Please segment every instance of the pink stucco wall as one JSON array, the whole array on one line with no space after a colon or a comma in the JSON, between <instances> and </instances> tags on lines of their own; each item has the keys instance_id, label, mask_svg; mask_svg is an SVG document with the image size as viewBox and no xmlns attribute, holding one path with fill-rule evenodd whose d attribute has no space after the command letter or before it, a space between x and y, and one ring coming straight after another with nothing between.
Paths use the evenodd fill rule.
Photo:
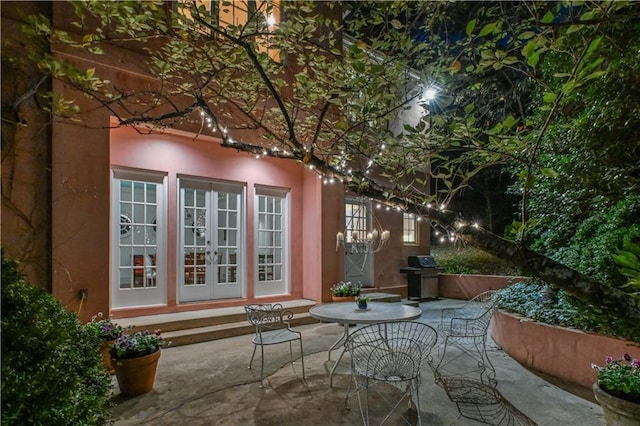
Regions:
<instances>
[{"instance_id":1,"label":"pink stucco wall","mask_svg":"<svg viewBox=\"0 0 640 426\"><path fill-rule=\"evenodd\" d=\"M253 285L254 245L253 196L256 186L270 186L290 191L290 220L288 224L291 236L290 257L290 298L316 297L314 278L318 265L310 262L319 253L321 240L319 227L313 225L320 208L319 189L315 175L292 162L274 159L259 159L247 154L239 154L233 150L222 148L219 140L209 137L199 137L195 141L192 134L183 134L175 131L161 134L141 134L130 128L115 128L110 133L110 159L112 168L130 168L161 172L168 177L168 261L167 268L168 296L167 301L169 306L177 305L176 287L177 277L176 264L177 248L176 221L178 196L177 191L177 178L183 176L221 180L246 184L246 258L247 300L254 296ZM230 303L228 301L212 302L218 307ZM279 296L278 300L286 300L286 296ZM311 267L305 272L306 264Z\"/></svg>"},{"instance_id":2,"label":"pink stucco wall","mask_svg":"<svg viewBox=\"0 0 640 426\"><path fill-rule=\"evenodd\" d=\"M468 300L485 291L505 288L514 283L528 279L523 277L514 277L491 275L476 275L470 274L466 275L454 274L439 274L439 297L457 299Z\"/></svg>"},{"instance_id":3,"label":"pink stucco wall","mask_svg":"<svg viewBox=\"0 0 640 426\"><path fill-rule=\"evenodd\" d=\"M640 358L640 345L630 342L600 335L587 333L581 331L544 324L526 319L520 316L497 310L492 318L491 327L491 334L497 345L518 362L529 368L558 378L564 381L586 387L590 387L596 380L596 371L590 367L592 363L602 365L606 356L621 358L623 354L627 353L636 358Z\"/></svg>"}]
</instances>

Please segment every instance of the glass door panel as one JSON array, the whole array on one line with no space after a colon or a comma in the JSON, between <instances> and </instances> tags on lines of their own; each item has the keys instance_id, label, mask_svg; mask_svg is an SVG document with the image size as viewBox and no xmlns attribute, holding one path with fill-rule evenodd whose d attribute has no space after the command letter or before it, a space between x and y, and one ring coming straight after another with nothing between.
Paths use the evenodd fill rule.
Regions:
<instances>
[{"instance_id":1,"label":"glass door panel","mask_svg":"<svg viewBox=\"0 0 640 426\"><path fill-rule=\"evenodd\" d=\"M186 182L181 190L183 224L181 233L182 249L184 254L183 269L183 281L180 288L180 301L208 300L241 297L242 291L240 280L239 266L242 240L241 233L241 204L242 187L236 187L234 192L226 192L222 188L218 188L215 183Z\"/></svg>"}]
</instances>

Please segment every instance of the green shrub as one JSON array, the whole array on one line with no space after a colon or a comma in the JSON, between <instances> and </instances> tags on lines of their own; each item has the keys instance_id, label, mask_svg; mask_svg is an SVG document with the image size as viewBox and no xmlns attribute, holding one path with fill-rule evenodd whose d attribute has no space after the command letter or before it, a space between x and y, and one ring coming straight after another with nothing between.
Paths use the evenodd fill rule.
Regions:
<instances>
[{"instance_id":1,"label":"green shrub","mask_svg":"<svg viewBox=\"0 0 640 426\"><path fill-rule=\"evenodd\" d=\"M2 255L1 322L2 425L92 425L107 423L108 399L110 395L110 379L103 365L96 343L74 314L66 311L54 297L42 290L26 284L16 269L15 263L5 259Z\"/></svg>"},{"instance_id":2,"label":"green shrub","mask_svg":"<svg viewBox=\"0 0 640 426\"><path fill-rule=\"evenodd\" d=\"M449 246L437 246L433 245L431 252L438 266L444 269L445 273L456 274L471 274L494 275L517 276L521 275L519 270L508 262L483 251L469 246L459 249Z\"/></svg>"},{"instance_id":3,"label":"green shrub","mask_svg":"<svg viewBox=\"0 0 640 426\"><path fill-rule=\"evenodd\" d=\"M539 280L525 283L517 283L507 288L500 290L498 294L498 306L506 311L518 314L531 319L548 324L572 328L584 331L598 333L640 343L640 324L636 321L618 318L607 315L597 308L581 301L562 290L556 290L549 294L548 286Z\"/></svg>"}]
</instances>

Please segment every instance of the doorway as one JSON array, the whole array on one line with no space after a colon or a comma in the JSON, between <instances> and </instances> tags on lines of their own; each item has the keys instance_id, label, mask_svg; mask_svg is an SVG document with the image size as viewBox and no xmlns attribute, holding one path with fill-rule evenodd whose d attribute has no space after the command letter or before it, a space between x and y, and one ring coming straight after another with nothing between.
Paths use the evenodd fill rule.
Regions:
<instances>
[{"instance_id":1,"label":"doorway","mask_svg":"<svg viewBox=\"0 0 640 426\"><path fill-rule=\"evenodd\" d=\"M179 254L179 271L179 302L203 301L243 297L244 291L243 263L244 243L244 208L243 204L245 189L242 185L181 179L180 184Z\"/></svg>"}]
</instances>

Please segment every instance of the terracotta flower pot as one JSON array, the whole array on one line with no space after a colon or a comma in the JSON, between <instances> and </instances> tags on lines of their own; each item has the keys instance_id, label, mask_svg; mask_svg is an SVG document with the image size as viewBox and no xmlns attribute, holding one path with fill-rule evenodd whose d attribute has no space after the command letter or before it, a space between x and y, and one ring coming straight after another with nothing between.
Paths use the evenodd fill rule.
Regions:
<instances>
[{"instance_id":1,"label":"terracotta flower pot","mask_svg":"<svg viewBox=\"0 0 640 426\"><path fill-rule=\"evenodd\" d=\"M111 346L115 341L116 340L109 340L111 341L106 341L101 344L100 349L103 361L104 364L106 369L109 374L114 374L114 370L112 365L111 362L111 357L109 353L109 350Z\"/></svg>"},{"instance_id":2,"label":"terracotta flower pot","mask_svg":"<svg viewBox=\"0 0 640 426\"><path fill-rule=\"evenodd\" d=\"M152 390L154 384L157 366L161 351L159 350L151 354L140 357L127 359L116 359L112 358L111 362L114 368L121 394L125 396L137 396L148 392Z\"/></svg>"},{"instance_id":3,"label":"terracotta flower pot","mask_svg":"<svg viewBox=\"0 0 640 426\"><path fill-rule=\"evenodd\" d=\"M333 296L332 294L332 301L335 302L353 302L354 300L354 296Z\"/></svg>"},{"instance_id":4,"label":"terracotta flower pot","mask_svg":"<svg viewBox=\"0 0 640 426\"><path fill-rule=\"evenodd\" d=\"M605 422L607 426L640 426L640 404L624 400L613 396L602 390L597 381L593 386L594 395L596 399L601 406L603 410Z\"/></svg>"}]
</instances>

